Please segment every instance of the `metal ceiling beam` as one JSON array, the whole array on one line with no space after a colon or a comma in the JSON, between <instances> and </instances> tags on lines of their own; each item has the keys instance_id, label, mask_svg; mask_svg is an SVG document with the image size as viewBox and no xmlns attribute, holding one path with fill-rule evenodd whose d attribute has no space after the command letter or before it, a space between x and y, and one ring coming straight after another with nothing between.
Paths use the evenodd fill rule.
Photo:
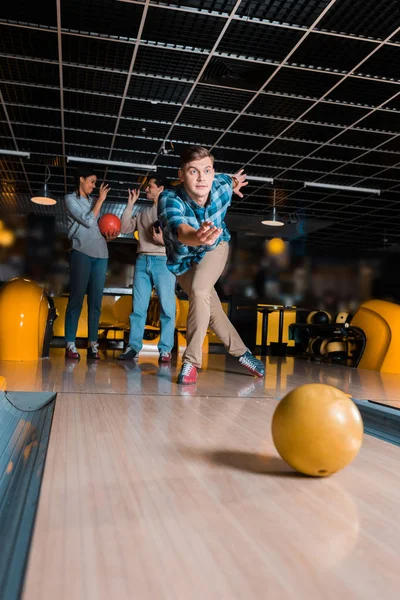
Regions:
<instances>
[{"instance_id":1,"label":"metal ceiling beam","mask_svg":"<svg viewBox=\"0 0 400 600\"><path fill-rule=\"evenodd\" d=\"M374 177L378 176L383 173L393 168L400 168L400 161L392 166L383 168L383 169L375 174L374 173ZM370 211L365 212L363 216L370 216L382 209L381 203L378 207ZM395 185L389 188L384 190L385 195L389 192L399 189L400 183L396 183ZM385 210L393 206L398 206L398 200L397 198L391 202L390 202L385 205ZM353 203L352 206L358 206L367 199L365 197ZM362 183L369 179L374 179L371 177L366 177L358 179L357 184ZM372 200L374 196L367 196ZM328 199L334 194L325 197ZM396 137L400 137L399 133ZM343 209L339 209L340 212ZM357 226L356 229L360 229Z\"/></svg>"},{"instance_id":2,"label":"metal ceiling beam","mask_svg":"<svg viewBox=\"0 0 400 600\"><path fill-rule=\"evenodd\" d=\"M357 155L357 159L368 154L373 151L381 151L380 147L395 139L399 139L400 133L393 135L390 139L380 143L380 144L358 156ZM361 183L368 179L372 179L376 178L382 173L393 168L393 166L385 167L385 168L370 176L358 179L357 183ZM341 167L337 167L331 171L329 175L336 173ZM400 91L397 94L385 102L393 101L392 100L400 95ZM346 162L346 165L352 164L355 159L351 159ZM314 183L318 182L324 177L319 177ZM331 194L324 199L326 199L332 196L335 196L335 194ZM296 164L300 164L303 159ZM286 171L286 170L282 172L282 176Z\"/></svg>"},{"instance_id":3,"label":"metal ceiling beam","mask_svg":"<svg viewBox=\"0 0 400 600\"><path fill-rule=\"evenodd\" d=\"M303 96L266 90L262 90L259 95L268 95L303 100L311 103L319 99L321 103L332 104L348 107L353 107L367 110L374 107L370 105L357 105L350 102L342 102L338 100L330 100L320 99L316 97L312 98ZM350 72L342 71L342 75L347 74L349 78L366 80L384 84L400 85L400 80L391 80L374 75L369 75L353 74ZM98 66L67 62L64 61L63 65L73 68L78 68L110 73L127 74L128 70L121 70ZM59 61L55 60L15 55L4 53L0 53L0 57L13 60L17 60L47 64L58 65ZM194 83L195 79L190 79L166 76L158 74L141 73L140 71L135 71L131 74L138 77L175 81L178 83ZM275 61L258 60L215 52L213 56L217 56L234 61L237 60L270 66L281 64ZM284 68L307 71L320 74L335 75L342 78L341 73L335 73L331 71L320 68L314 68L310 66L299 66L288 63L283 66ZM206 87L217 88L223 90L231 90L245 93L254 94L257 90L238 87L208 83L199 81L197 85ZM171 50L190 53L197 51L191 48L182 49L178 48L167 48ZM400 112L393 109L386 109L386 112ZM223 110L214 107L210 110ZM20 82L13 82L15 86ZM24 83L27 85L36 85L34 84ZM200 54L205 54L205 49ZM145 44L142 39L141 44ZM160 47L156 45L151 47ZM164 46L159 46L164 49Z\"/></svg>"},{"instance_id":4,"label":"metal ceiling beam","mask_svg":"<svg viewBox=\"0 0 400 600\"><path fill-rule=\"evenodd\" d=\"M288 24L262 19L251 19L236 14L233 20L237 21L248 22L258 25L264 25L272 27L298 31L301 32L306 30L305 25L304 27L293 24ZM51 33L57 33L56 27L48 26L37 24L30 24L23 21L16 22L12 22L6 19L0 20L0 25L12 27L29 29ZM313 33L347 39L351 40L379 44L381 40L371 37L359 36L338 32L315 29ZM84 34L66 29L61 32L68 35L89 37L119 43L135 43L135 38L125 38L111 37L107 34ZM161 9L165 8L174 9L161 4L149 3L151 8L157 8ZM224 18L230 13L222 13L212 14L207 11L206 15ZM175 10L182 12L193 12L189 7L176 7ZM400 42L386 42L385 45L399 47ZM200 10L194 9L194 14L205 14ZM146 2L132 2L143 6Z\"/></svg>"},{"instance_id":5,"label":"metal ceiling beam","mask_svg":"<svg viewBox=\"0 0 400 600\"><path fill-rule=\"evenodd\" d=\"M110 146L108 157L108 160L111 160L112 155L115 141L118 130L128 91L139 47L141 37L145 24L148 10L150 2L150 0L146 0L143 7L143 10L136 41L133 52L128 73L127 76L125 86L118 113L114 131ZM106 178L107 168L104 174L104 179Z\"/></svg>"},{"instance_id":6,"label":"metal ceiling beam","mask_svg":"<svg viewBox=\"0 0 400 600\"><path fill-rule=\"evenodd\" d=\"M400 114L400 110L385 108L378 106L359 105L333 100L323 100L321 103L359 109L368 111L375 108L378 111L387 113ZM10 85L43 89L49 89L56 92L59 88L48 84L42 84L9 80L1 80L0 82ZM205 110L230 114L239 114L240 111L225 109L203 105L193 105L189 103L186 107L198 110ZM311 102L315 101L304 97L269 91L270 92L262 92L262 95ZM264 119L270 119L286 121L294 121L294 118L287 118L274 115L247 112L244 116L249 116ZM100 93L96 90L87 90L64 87L64 91L73 93L91 95L97 96ZM231 87L199 82L198 86L210 87L222 90L230 89L230 90L250 92L250 90L245 90ZM300 120L301 123L315 124L319 126L334 127L346 127L336 123L325 123L314 121ZM176 102L160 100L149 101L155 104L164 104L172 106L180 106L180 103ZM128 100L143 102L149 102L148 98L143 98L132 96L126 96ZM122 98L121 94L103 93L101 94L106 97ZM47 109L48 107L32 105L32 108ZM368 131L386 133L386 131L368 129ZM147 75L140 74L139 76L152 77ZM117 118L112 115L101 115L111 117ZM127 120L130 117L120 117ZM100 114L98 113L87 113L90 114ZM158 75L153 78L158 79Z\"/></svg>"},{"instance_id":7,"label":"metal ceiling beam","mask_svg":"<svg viewBox=\"0 0 400 600\"><path fill-rule=\"evenodd\" d=\"M237 0L216 40L195 80L190 89L177 114L154 159L153 164L156 162L162 150L163 145L167 142L170 135L174 127L177 122L194 91L198 82L199 82L207 66L212 59L213 55L224 36L231 22L233 17L240 5L241 0Z\"/></svg>"},{"instance_id":8,"label":"metal ceiling beam","mask_svg":"<svg viewBox=\"0 0 400 600\"><path fill-rule=\"evenodd\" d=\"M234 21L240 21L246 23L251 23L257 25L261 25L298 31L303 33L308 27L294 24L281 23L277 21L271 21L267 19L261 19L247 16L235 15L233 18ZM180 12L225 18L230 14L204 9L198 9L185 6L171 6L164 4L156 4L150 3L150 7L162 9L172 10ZM343 33L316 29L313 33L360 41L364 41L372 43L379 43L380 40L369 37L352 35ZM144 5L140 0L116 0L118 1L130 4ZM399 46L400 44L395 42L389 42L388 45Z\"/></svg>"},{"instance_id":9,"label":"metal ceiling beam","mask_svg":"<svg viewBox=\"0 0 400 600\"><path fill-rule=\"evenodd\" d=\"M122 166L139 166L137 162L134 165L119 161L111 161L96 159L89 157L80 159L76 162L86 162L104 164L110 164ZM290 178L284 178L277 174L273 176L283 182L295 182L300 184L300 189L303 187L303 178L296 179ZM115 148L116 151L121 152L137 154L146 154L151 156L153 152L144 152L133 149L119 148ZM51 144L59 144L58 140L40 140L36 138L16 138L24 141L43 142ZM333 171L324 172L312 169L303 169L303 173L320 173L324 177L332 174ZM273 170L280 168L275 165L254 165L252 166L266 170L271 169ZM93 149L93 147L86 144L80 144L74 143L73 146L84 149ZM259 188L256 191L246 195L244 202L247 202L249 197L258 197L257 192ZM345 174L346 177L359 180L359 175L349 174ZM249 181L253 181L261 180L258 176L249 175ZM285 201L290 197L299 192L298 190L291 192L285 197ZM107 150L109 146L102 146L96 145L96 149ZM321 201L326 201L330 196L325 196L314 203ZM378 174L378 172L366 178L373 180ZM390 178L379 178L385 181L398 181ZM222 161L225 163L238 164L231 161ZM176 143L182 143L181 140L172 140ZM162 168L169 168L174 169L174 167L167 167L161 164ZM387 167L387 171L393 167ZM263 175L262 180L267 179ZM145 164L142 168L147 168Z\"/></svg>"},{"instance_id":10,"label":"metal ceiling beam","mask_svg":"<svg viewBox=\"0 0 400 600\"><path fill-rule=\"evenodd\" d=\"M373 149L368 149L368 151L366 152L366 154L373 150ZM388 167L388 169L393 168L393 167ZM304 157L304 158L307 158L307 157ZM254 164L254 163L253 163ZM255 166L255 165L254 165ZM293 166L293 165L292 165ZM292 167L291 168L292 168Z\"/></svg>"},{"instance_id":11,"label":"metal ceiling beam","mask_svg":"<svg viewBox=\"0 0 400 600\"><path fill-rule=\"evenodd\" d=\"M112 166L140 168L141 169L154 171L157 169L153 165L149 165L137 163L132 163L121 161L96 159L92 158L71 156L67 156L67 162L72 162L85 163L89 162L95 164L106 164Z\"/></svg>"},{"instance_id":12,"label":"metal ceiling beam","mask_svg":"<svg viewBox=\"0 0 400 600\"><path fill-rule=\"evenodd\" d=\"M6 149L0 149L0 155L14 156L28 158L29 160L30 156L30 153L28 152L23 152L16 150L15 151Z\"/></svg>"},{"instance_id":13,"label":"metal ceiling beam","mask_svg":"<svg viewBox=\"0 0 400 600\"><path fill-rule=\"evenodd\" d=\"M304 111L286 128L276 136L276 140L281 138L283 134L287 131L316 106L322 99L327 97L353 73L372 56L381 48L384 43L384 42L378 45L354 67L352 70L342 77L317 100ZM266 87L276 75L280 68L278 67L266 81L260 89L234 120L231 123L227 128L226 133L228 132L232 126L243 114L258 96L260 91ZM281 66L283 66L304 39L304 35L303 37L282 61ZM321 14L326 14L327 10L333 5L330 3ZM385 39L390 39L400 28L397 28L395 32ZM261 150L264 150L274 142L270 142ZM250 163L258 155L256 154L245 166ZM316 25L322 17L320 16L312 27ZM221 138L219 138L215 144L219 143Z\"/></svg>"},{"instance_id":14,"label":"metal ceiling beam","mask_svg":"<svg viewBox=\"0 0 400 600\"><path fill-rule=\"evenodd\" d=\"M346 149L363 150L367 153L374 151L375 147L369 148L363 146L340 144L336 144L328 142L321 142L314 140L281 136L279 139L283 141L298 142L320 147L323 145ZM65 109L64 112L67 113L92 116L108 118L115 118L113 115L79 110ZM262 154L269 154L264 150L259 151L249 148L238 148L238 147L218 145L214 147L231 150L237 150L242 152ZM35 110L58 111L56 107L42 107L8 102L7 105L12 106L30 108ZM244 132L233 129L230 133L255 137L263 137L271 139L273 142L277 137L277 135L272 135L264 134L260 136L251 132ZM357 128L353 128L355 132L377 133L390 136L381 145L391 140L394 133ZM282 153L282 155L298 157L302 160L309 158L316 158L310 153L305 156L300 156L293 154ZM384 154L398 154L398 152L389 150L380 149L379 151ZM302 122L297 122L308 125L324 126L318 123L306 121ZM182 123L174 125L177 127L188 127L197 128L188 124ZM135 117L121 117L122 120L135 121ZM108 135L113 135L109 132L95 131L98 133ZM181 140L174 140L183 143L189 143ZM32 125L29 123L22 123L26 126ZM337 158L332 161L340 162ZM144 140L149 138L143 135ZM41 123L35 125L42 127ZM331 160L327 158L321 160ZM377 165L372 164L372 166L381 166ZM351 130L348 126L347 130Z\"/></svg>"},{"instance_id":15,"label":"metal ceiling beam","mask_svg":"<svg viewBox=\"0 0 400 600\"><path fill-rule=\"evenodd\" d=\"M351 164L356 160L374 151L378 151L382 152L381 147L389 142L399 138L400 137L400 133L391 136L388 140L385 140L371 149L368 149L363 153L352 159L348 160L346 164ZM302 158L289 168L291 169L285 169L275 177L279 180L285 173L299 165L307 158L312 158L312 155L317 151L315 150L310 153L306 157ZM365 177L358 180L357 183L361 183L367 180L376 178L380 174L394 167L390 166L379 171L370 177ZM380 104L380 109L386 104L391 102L399 96L400 92L398 92ZM332 138L321 144L321 147L328 145L335 139L341 136L345 131L338 133ZM351 125L353 126L362 121L377 110L373 109ZM337 167L328 174L330 175L335 173L343 167ZM395 35L400 31L400 27L398 27L389 37ZM329 198L338 194L330 194L324 198L324 201ZM314 181L317 182L324 178L323 177L323 176ZM295 193L290 193L287 197L291 197ZM316 201L313 204L320 202Z\"/></svg>"},{"instance_id":16,"label":"metal ceiling beam","mask_svg":"<svg viewBox=\"0 0 400 600\"><path fill-rule=\"evenodd\" d=\"M95 130L70 127L66 127L65 130L92 134L93 133L104 135L112 135L112 132L104 132ZM324 162L341 163L344 167L349 161L337 158L337 159L316 157L314 156L311 160ZM361 162L355 161L351 163L356 166L363 166L381 168L381 164ZM288 153L274 152L274 156L293 158L303 158L301 155ZM43 128L58 129L58 126L31 123L30 126ZM267 168L274 165L265 165L258 163L252 163L253 167ZM27 123L18 121L14 121L13 124L18 125L27 126ZM126 134L118 133L118 137L131 137L131 134ZM237 164L236 162L228 160L224 160L223 163ZM176 124L177 127L187 125ZM264 153L267 157L270 153L266 152ZM41 164L39 163L34 163L30 162L30 164ZM139 154L143 151L137 150ZM141 121L141 119L135 119L131 119ZM144 118L142 121L147 122ZM161 120L160 124L164 124ZM26 138L18 138L25 140ZM193 126L194 129L197 126ZM165 124L170 124L170 122Z\"/></svg>"},{"instance_id":17,"label":"metal ceiling beam","mask_svg":"<svg viewBox=\"0 0 400 600\"><path fill-rule=\"evenodd\" d=\"M283 180L286 183L294 183L299 184L298 188L293 191L297 194L304 191L303 186L304 178L301 177L297 178L290 177ZM250 176L247 178L250 182L249 188L253 187L252 180L256 181L259 180L265 181L266 177ZM131 176L133 171L121 171L113 170L116 176L120 177L124 174ZM57 181L58 178L63 176L53 173L52 178L52 186L61 185ZM382 177L378 180L383 181L392 182L397 185L399 181L398 179L388 178ZM176 167L169 165L161 165L160 168L167 170L176 171ZM255 192L251 196L251 198L264 198L264 194L258 194L257 192L259 188L257 187ZM39 176L37 171L26 170L28 175ZM263 165L263 169L276 169L276 166L272 165ZM320 200L325 203L330 196L325 196L321 197L322 192L320 192ZM319 171L305 169L303 173L322 173ZM345 176L347 177L357 179L359 179L359 176L351 174ZM290 197L294 197L291 193L289 196L289 188L288 191L288 195L285 196L285 203ZM92 162L92 159L88 158L84 158L81 162ZM121 160L121 166L129 166L129 164ZM39 163L35 163L31 166L38 166L43 167L43 164ZM304 201L296 195L295 201ZM310 206L316 204L315 202L311 202L311 199L306 201L310 203ZM248 203L248 199L250 196L246 196L244 204ZM87 148L87 146L83 145L79 145L79 148ZM14 168L15 173L21 173L15 167ZM224 164L232 163L232 161L225 161ZM388 188L383 191L387 194ZM101 165L106 161L100 161ZM349 195L345 197L351 197L350 193ZM374 179L371 177L367 179ZM141 164L140 162L135 164ZM359 196L353 196L356 198ZM142 154L147 154L145 153L139 153ZM330 173L325 173L328 175ZM334 204L336 207L336 202ZM5 152L6 154L9 152Z\"/></svg>"},{"instance_id":18,"label":"metal ceiling beam","mask_svg":"<svg viewBox=\"0 0 400 600\"><path fill-rule=\"evenodd\" d=\"M0 102L3 108L6 119L11 135L16 152L20 152L18 145L9 116L6 103L5 103L3 95L0 89ZM20 161L21 168L23 172L31 195L33 194L30 182L24 166L23 160L20 156L19 162Z\"/></svg>"},{"instance_id":19,"label":"metal ceiling beam","mask_svg":"<svg viewBox=\"0 0 400 600\"><path fill-rule=\"evenodd\" d=\"M299 65L286 62L283 67L287 69L301 70L303 71L340 77L347 73L353 79L357 79L378 82L385 84L400 85L400 80L396 79L389 79L382 76L371 74L354 73L343 69L339 72L323 67L316 68L310 65ZM229 53L221 52L215 52L213 56L227 60L238 61L254 64L263 65L271 67L276 66L282 66L281 62L273 60L268 60ZM193 54L193 53L207 56L208 50L188 46L184 47L170 47L159 42L153 42L146 40L138 40L139 46L147 47L185 53ZM12 54L0 53L1 57L17 60L25 60L29 62L35 62L49 64L59 64L56 60L24 56L20 56ZM75 63L65 62L65 66L115 73L125 74L127 71L118 69L104 68L100 66L79 64ZM132 73L137 76L147 76L161 78L160 75L153 74L144 74L140 73ZM244 88L236 88L240 91L254 93L256 90L248 90ZM185 81L184 78L177 78L178 81ZM194 79L186 81L194 83ZM166 80L168 77L161 77ZM82 37L89 37L85 35ZM101 38L104 41L108 41Z\"/></svg>"},{"instance_id":20,"label":"metal ceiling beam","mask_svg":"<svg viewBox=\"0 0 400 600\"><path fill-rule=\"evenodd\" d=\"M260 153L265 151L271 144L280 139L283 139L282 136L313 108L319 103L322 98L325 98L344 81L349 77L349 73L348 73L323 94L323 96L296 118L292 123L276 136L274 141L268 143L247 162L243 167L251 164L251 163ZM331 145L332 141L347 131L348 131L349 127L355 125L374 113L376 109L373 109L367 113L340 132L325 142L320 144L320 147ZM353 72L362 64L378 51L384 42L377 46L352 69ZM304 160L312 157L314 153L318 151L319 148L312 151L306 156L290 167L293 168L297 166ZM381 107L388 103L398 96L400 92L396 92L392 97L379 105ZM398 27L385 39L389 39L400 31L400 27ZM283 175L289 169L285 169L279 176ZM237 119L237 117L230 125L227 131ZM374 149L366 149L367 152L371 152ZM387 143L390 139L383 142ZM218 143L221 140L217 140Z\"/></svg>"},{"instance_id":21,"label":"metal ceiling beam","mask_svg":"<svg viewBox=\"0 0 400 600\"><path fill-rule=\"evenodd\" d=\"M57 38L58 52L59 74L60 98L60 108L61 130L61 138L62 148L64 167L64 195L68 194L67 193L67 182L65 160L66 151L65 150L65 137L64 114L64 101L63 78L62 44L61 11L61 0L56 0L57 24Z\"/></svg>"}]
</instances>

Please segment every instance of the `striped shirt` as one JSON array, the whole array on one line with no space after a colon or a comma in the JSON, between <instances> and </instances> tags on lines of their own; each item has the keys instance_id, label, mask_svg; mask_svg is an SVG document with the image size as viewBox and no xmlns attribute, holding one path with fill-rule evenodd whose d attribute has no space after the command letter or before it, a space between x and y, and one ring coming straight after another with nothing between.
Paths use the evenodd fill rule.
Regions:
<instances>
[{"instance_id":1,"label":"striped shirt","mask_svg":"<svg viewBox=\"0 0 400 600\"><path fill-rule=\"evenodd\" d=\"M232 178L224 174L217 174L214 179L211 189L209 201L202 207L190 198L182 183L177 188L165 190L160 196L158 206L158 217L162 227L167 256L167 267L176 276L181 275L190 269L193 263L200 263L206 253L213 250L221 241L230 241L230 234L226 227L224 219L232 197ZM198 230L204 221L210 221L217 227L222 229L222 233L212 246L187 246L178 241L178 227L182 224L186 224Z\"/></svg>"}]
</instances>

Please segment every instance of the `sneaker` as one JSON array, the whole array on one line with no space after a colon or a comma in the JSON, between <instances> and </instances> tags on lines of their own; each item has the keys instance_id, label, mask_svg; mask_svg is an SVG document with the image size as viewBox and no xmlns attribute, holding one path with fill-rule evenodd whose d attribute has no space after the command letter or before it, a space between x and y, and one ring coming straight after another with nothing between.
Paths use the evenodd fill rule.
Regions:
<instances>
[{"instance_id":1,"label":"sneaker","mask_svg":"<svg viewBox=\"0 0 400 600\"><path fill-rule=\"evenodd\" d=\"M255 358L253 354L249 351L246 351L239 359L239 363L245 367L255 375L261 378L265 376L265 368L261 360Z\"/></svg>"},{"instance_id":2,"label":"sneaker","mask_svg":"<svg viewBox=\"0 0 400 600\"><path fill-rule=\"evenodd\" d=\"M66 347L66 349L65 358L70 359L75 359L79 360L80 359L80 355L78 352L75 344L71 344Z\"/></svg>"},{"instance_id":3,"label":"sneaker","mask_svg":"<svg viewBox=\"0 0 400 600\"><path fill-rule=\"evenodd\" d=\"M124 352L120 354L117 358L117 360L125 361L138 359L138 353L134 349L129 346L128 345Z\"/></svg>"},{"instance_id":4,"label":"sneaker","mask_svg":"<svg viewBox=\"0 0 400 600\"><path fill-rule=\"evenodd\" d=\"M172 356L171 352L161 351L159 357L159 362L163 363L167 363L171 362L172 358Z\"/></svg>"},{"instance_id":5,"label":"sneaker","mask_svg":"<svg viewBox=\"0 0 400 600\"><path fill-rule=\"evenodd\" d=\"M178 376L177 383L180 384L194 384L197 380L197 369L192 363L186 362L182 364L181 370Z\"/></svg>"},{"instance_id":6,"label":"sneaker","mask_svg":"<svg viewBox=\"0 0 400 600\"><path fill-rule=\"evenodd\" d=\"M98 345L97 343L89 346L87 352L87 359L92 360L100 360L100 356L98 352Z\"/></svg>"}]
</instances>

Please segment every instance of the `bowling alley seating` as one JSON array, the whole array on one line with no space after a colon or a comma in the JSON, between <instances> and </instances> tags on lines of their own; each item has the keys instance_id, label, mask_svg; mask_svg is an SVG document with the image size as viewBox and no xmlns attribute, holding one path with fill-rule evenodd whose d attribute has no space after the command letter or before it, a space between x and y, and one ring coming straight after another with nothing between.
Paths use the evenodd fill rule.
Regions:
<instances>
[{"instance_id":1,"label":"bowling alley seating","mask_svg":"<svg viewBox=\"0 0 400 600\"><path fill-rule=\"evenodd\" d=\"M365 348L358 364L359 368L377 371L384 373L400 373L400 306L393 303L381 300L369 300L360 306L351 323L351 325L361 330L365 333L366 341Z\"/></svg>"},{"instance_id":2,"label":"bowling alley seating","mask_svg":"<svg viewBox=\"0 0 400 600\"><path fill-rule=\"evenodd\" d=\"M132 295L114 296L103 295L102 306L99 328L99 339L113 341L123 340L127 341L130 327L129 317L132 311ZM158 297L153 290L148 310L143 341L144 349L149 351L156 350L160 337L160 310ZM187 299L176 298L176 345L178 352L182 353L186 347L186 324L189 304ZM64 337L64 327L65 313L69 297L63 296L54 299L59 317L53 330L56 337ZM77 338L87 338L87 304L85 299L78 325ZM220 339L209 329L203 345L203 353L208 354L210 343L221 344ZM228 312L228 303L222 303L223 308L226 313Z\"/></svg>"},{"instance_id":3,"label":"bowling alley seating","mask_svg":"<svg viewBox=\"0 0 400 600\"><path fill-rule=\"evenodd\" d=\"M111 323L106 322L108 312L102 307L100 323L100 329L103 329L103 334L106 338L110 331L122 331L125 342L127 342L129 337L130 323L129 317L132 311L132 295L122 296L115 301L112 310ZM149 304L143 340L143 350L152 351L156 351L158 343L160 339L160 307L158 298L154 291L153 292Z\"/></svg>"},{"instance_id":4,"label":"bowling alley seating","mask_svg":"<svg viewBox=\"0 0 400 600\"><path fill-rule=\"evenodd\" d=\"M300 340L303 347L302 355L309 358L317 357L321 360L335 360L334 355L336 351L339 358L343 351L339 346L344 343L346 356L342 362L347 365L363 369L395 374L400 373L400 305L381 300L374 299L362 303L350 322L343 319L343 312L336 316L336 323L315 324L311 323L290 325L290 329L295 340ZM329 352L330 345L334 351Z\"/></svg>"},{"instance_id":5,"label":"bowling alley seating","mask_svg":"<svg viewBox=\"0 0 400 600\"><path fill-rule=\"evenodd\" d=\"M51 298L47 296L43 288L34 281L24 278L15 278L3 285L0 292L0 360L21 361L35 361L49 356L50 344L53 334L53 324L58 315Z\"/></svg>"},{"instance_id":6,"label":"bowling alley seating","mask_svg":"<svg viewBox=\"0 0 400 600\"><path fill-rule=\"evenodd\" d=\"M183 353L187 345L186 341L187 319L189 307L189 301L184 299L177 299L177 303L179 304L179 314L177 310L176 324L175 328L176 332L176 343L178 355L179 354ZM203 343L202 350L202 354L208 354L209 350L209 334L207 334Z\"/></svg>"},{"instance_id":7,"label":"bowling alley seating","mask_svg":"<svg viewBox=\"0 0 400 600\"><path fill-rule=\"evenodd\" d=\"M262 354L266 354L269 346L271 355L276 354L286 354L286 348L295 346L294 340L290 339L288 335L289 327L291 324L296 322L296 307L285 307L280 305L276 305L261 303L257 303L257 310L256 346L260 347ZM280 315L281 311L283 312L282 321L282 331L279 330ZM265 338L263 341L263 327L265 334Z\"/></svg>"},{"instance_id":8,"label":"bowling alley seating","mask_svg":"<svg viewBox=\"0 0 400 600\"><path fill-rule=\"evenodd\" d=\"M322 362L334 362L353 367L358 366L364 351L366 343L366 336L363 329L357 326L349 313L340 312L334 318L326 311L310 311L304 324L297 322L289 325L289 337L295 341L298 355L305 358Z\"/></svg>"}]
</instances>

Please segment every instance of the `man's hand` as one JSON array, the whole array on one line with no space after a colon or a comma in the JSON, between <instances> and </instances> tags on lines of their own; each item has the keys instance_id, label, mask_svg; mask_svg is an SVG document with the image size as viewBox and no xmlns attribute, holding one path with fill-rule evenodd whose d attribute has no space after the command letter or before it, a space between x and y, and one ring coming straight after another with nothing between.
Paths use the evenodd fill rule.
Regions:
<instances>
[{"instance_id":1,"label":"man's hand","mask_svg":"<svg viewBox=\"0 0 400 600\"><path fill-rule=\"evenodd\" d=\"M102 183L100 186L98 201L103 202L106 200L107 195L111 189L108 184Z\"/></svg>"},{"instance_id":2,"label":"man's hand","mask_svg":"<svg viewBox=\"0 0 400 600\"><path fill-rule=\"evenodd\" d=\"M202 224L195 234L199 241L201 245L212 246L221 234L223 230L214 226L213 223L207 221Z\"/></svg>"},{"instance_id":3,"label":"man's hand","mask_svg":"<svg viewBox=\"0 0 400 600\"><path fill-rule=\"evenodd\" d=\"M240 171L233 176L234 183L233 192L239 196L239 197L243 198L243 194L240 191L241 188L247 185L248 185L248 181L246 181L246 174L244 173L244 169L241 169Z\"/></svg>"},{"instance_id":4,"label":"man's hand","mask_svg":"<svg viewBox=\"0 0 400 600\"><path fill-rule=\"evenodd\" d=\"M128 206L132 208L138 199L140 194L140 189L136 190L132 190L128 189L128 197L127 206Z\"/></svg>"},{"instance_id":5,"label":"man's hand","mask_svg":"<svg viewBox=\"0 0 400 600\"><path fill-rule=\"evenodd\" d=\"M107 242L111 241L116 238L117 238L120 232L118 229L115 228L113 229L108 230L104 236Z\"/></svg>"},{"instance_id":6,"label":"man's hand","mask_svg":"<svg viewBox=\"0 0 400 600\"><path fill-rule=\"evenodd\" d=\"M151 230L152 238L152 239L155 244L164 245L164 241L162 231L161 229L158 229L158 233L154 226L153 225Z\"/></svg>"}]
</instances>

